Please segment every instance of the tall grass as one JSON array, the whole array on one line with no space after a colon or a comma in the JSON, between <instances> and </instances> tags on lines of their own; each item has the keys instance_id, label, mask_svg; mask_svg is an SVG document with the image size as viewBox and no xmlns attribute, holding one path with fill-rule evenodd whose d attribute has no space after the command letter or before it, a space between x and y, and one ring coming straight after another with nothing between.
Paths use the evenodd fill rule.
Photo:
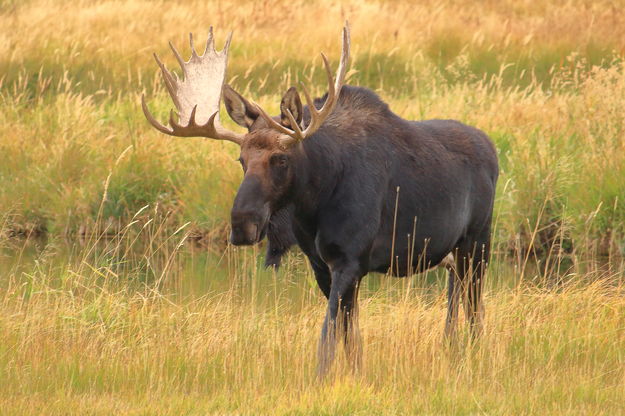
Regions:
<instances>
[{"instance_id":1,"label":"tall grass","mask_svg":"<svg viewBox=\"0 0 625 416\"><path fill-rule=\"evenodd\" d=\"M93 240L57 264L52 241L30 266L8 270L0 294L0 402L3 414L476 414L619 414L625 411L624 321L625 311L623 270L585 269L584 280L570 279L553 290L541 284L538 272L526 272L527 281L515 282L522 264L494 261L486 289L487 323L481 342L471 345L465 326L461 325L460 348L449 348L441 336L445 311L444 280L436 273L410 280L368 277L362 289L360 318L364 343L364 368L354 376L339 355L330 382L318 383L314 378L316 344L325 304L301 255L290 255L280 275L261 269L257 251L227 249L207 270L206 279L223 279L223 285L200 290L201 296L185 290L193 276L184 259L195 251L183 243L189 230L168 234L166 221L151 211L147 220L131 223L113 239Z\"/></svg>"},{"instance_id":2,"label":"tall grass","mask_svg":"<svg viewBox=\"0 0 625 416\"><path fill-rule=\"evenodd\" d=\"M619 414L625 412L624 331L625 179L624 100L625 95L624 14L612 2L466 2L196 1L9 0L0 2L0 414ZM484 338L474 347L461 338L461 349L449 349L443 345L444 279L439 272L404 280L368 277L360 295L365 364L360 375L346 375L345 363L339 358L332 383L318 384L314 381L315 350L324 304L302 253L292 252L280 273L262 270L258 248L236 249L224 245L230 205L241 177L236 146L209 140L167 138L147 126L139 107L139 94L146 92L156 113L164 117L171 105L150 54L156 52L175 68L166 46L169 39L186 52L187 31L201 37L214 24L220 46L229 30L234 30L228 81L246 96L276 112L282 92L302 80L320 95L325 85L317 53L324 51L336 63L340 26L348 18L352 28L351 83L375 89L397 114L410 119L455 118L485 130L497 145L501 170L495 210L494 253L486 293L487 317ZM49 239L32 259L34 241L13 238L38 235Z\"/></svg>"},{"instance_id":3,"label":"tall grass","mask_svg":"<svg viewBox=\"0 0 625 416\"><path fill-rule=\"evenodd\" d=\"M534 228L541 230L539 250L548 250L554 235L562 234L569 252L578 249L599 251L606 256L625 252L623 225L625 188L620 185L625 172L622 107L624 93L622 15L609 3L555 5L550 3L484 3L469 6L463 3L416 4L408 2L214 2L79 1L34 1L16 3L5 2L0 9L0 69L2 74L0 88L0 208L9 213L12 234L51 233L73 235L91 230L107 176L113 172L103 215L122 224L145 204L158 204L172 212L172 228L190 220L197 235L214 235L225 227L228 209L240 177L235 146L198 139L171 140L150 129L137 106L139 93L147 92L161 116L170 106L150 55L154 51L168 58L167 39L184 46L187 31L202 34L213 24L222 43L228 30L235 30L229 70L230 81L243 93L276 111L281 93L300 79L324 92L317 52L324 50L337 59L337 31L346 17L353 27L352 82L377 90L403 118L456 118L484 129L497 143L502 169L497 208L502 224L500 238L507 240L513 253L534 249L529 238ZM130 150L112 172L113 164L130 145Z\"/></svg>"}]
</instances>

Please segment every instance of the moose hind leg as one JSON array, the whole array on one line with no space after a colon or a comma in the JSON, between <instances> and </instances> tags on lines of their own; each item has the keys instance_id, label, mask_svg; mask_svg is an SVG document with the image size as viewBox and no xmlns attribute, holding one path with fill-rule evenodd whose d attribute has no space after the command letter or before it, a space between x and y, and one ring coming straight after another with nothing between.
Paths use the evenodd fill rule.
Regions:
<instances>
[{"instance_id":1,"label":"moose hind leg","mask_svg":"<svg viewBox=\"0 0 625 416\"><path fill-rule=\"evenodd\" d=\"M448 271L448 306L445 330L445 338L449 341L454 341L457 326L458 314L458 310L462 288L462 283L457 272L456 268L450 268Z\"/></svg>"},{"instance_id":2,"label":"moose hind leg","mask_svg":"<svg viewBox=\"0 0 625 416\"><path fill-rule=\"evenodd\" d=\"M484 310L482 299L482 294L485 274L490 254L490 241L488 237L488 231L485 238L479 238L468 242L458 257L457 264L463 285L465 316L470 326L471 334L475 338L481 334L483 328Z\"/></svg>"}]
</instances>

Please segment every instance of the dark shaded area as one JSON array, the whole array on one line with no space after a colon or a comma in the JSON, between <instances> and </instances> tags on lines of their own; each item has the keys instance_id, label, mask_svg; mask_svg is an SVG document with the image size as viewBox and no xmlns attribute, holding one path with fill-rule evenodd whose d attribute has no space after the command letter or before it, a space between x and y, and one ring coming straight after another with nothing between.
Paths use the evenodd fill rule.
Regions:
<instances>
[{"instance_id":1,"label":"dark shaded area","mask_svg":"<svg viewBox=\"0 0 625 416\"><path fill-rule=\"evenodd\" d=\"M281 260L283 256L290 248L297 243L292 227L292 220L294 208L292 204L273 213L269 221L267 236L267 245L265 261L265 266L279 268L281 264Z\"/></svg>"}]
</instances>

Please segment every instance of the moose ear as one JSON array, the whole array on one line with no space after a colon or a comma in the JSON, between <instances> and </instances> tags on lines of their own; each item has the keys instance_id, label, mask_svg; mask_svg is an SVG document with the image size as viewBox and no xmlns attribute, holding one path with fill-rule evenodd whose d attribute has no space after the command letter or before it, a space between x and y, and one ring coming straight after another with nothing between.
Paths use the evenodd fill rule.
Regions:
<instances>
[{"instance_id":1,"label":"moose ear","mask_svg":"<svg viewBox=\"0 0 625 416\"><path fill-rule=\"evenodd\" d=\"M258 111L243 97L227 84L224 84L223 89L223 97L227 112L234 122L241 126L249 129L259 116Z\"/></svg>"},{"instance_id":2,"label":"moose ear","mask_svg":"<svg viewBox=\"0 0 625 416\"><path fill-rule=\"evenodd\" d=\"M280 108L281 112L280 119L282 125L286 127L291 127L291 123L287 115L287 110L289 110L297 123L300 124L303 116L302 105L300 97L295 87L292 87L287 90L281 101Z\"/></svg>"}]
</instances>

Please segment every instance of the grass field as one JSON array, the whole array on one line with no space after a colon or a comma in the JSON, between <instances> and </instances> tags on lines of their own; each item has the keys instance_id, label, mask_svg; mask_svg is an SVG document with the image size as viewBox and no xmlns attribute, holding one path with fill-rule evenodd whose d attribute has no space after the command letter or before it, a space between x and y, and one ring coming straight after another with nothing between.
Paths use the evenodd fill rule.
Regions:
<instances>
[{"instance_id":1,"label":"grass field","mask_svg":"<svg viewBox=\"0 0 625 416\"><path fill-rule=\"evenodd\" d=\"M618 2L455 2L206 1L0 0L0 414L625 414L625 76L625 5ZM319 385L314 379L316 342L325 305L303 256L295 250L278 273L262 270L262 248L234 249L225 245L230 206L241 176L235 145L199 139L169 139L150 128L140 111L139 96L144 92L162 119L171 106L150 54L157 52L171 68L176 66L166 44L171 39L186 56L188 31L202 39L213 24L219 47L233 29L228 80L244 95L276 113L282 92L302 80L318 94L325 92L319 52L324 50L335 66L338 59L340 29L345 19L350 21L353 45L350 83L375 89L402 118L454 118L485 130L497 145L501 170L495 210L494 256L486 292L486 331L479 345L451 350L443 345L444 281L441 273L401 280L372 275L362 292L361 313L365 358L363 373ZM336 374L345 369L339 358Z\"/></svg>"}]
</instances>

